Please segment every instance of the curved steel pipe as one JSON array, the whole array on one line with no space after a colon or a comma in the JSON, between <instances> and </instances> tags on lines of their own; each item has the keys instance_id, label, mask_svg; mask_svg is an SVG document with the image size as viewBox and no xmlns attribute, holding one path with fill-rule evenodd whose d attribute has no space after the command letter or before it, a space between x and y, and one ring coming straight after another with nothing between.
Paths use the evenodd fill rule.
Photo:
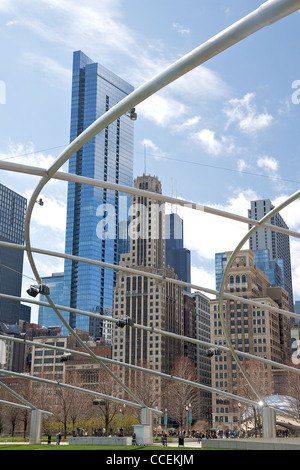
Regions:
<instances>
[{"instance_id":1,"label":"curved steel pipe","mask_svg":"<svg viewBox=\"0 0 300 470\"><path fill-rule=\"evenodd\" d=\"M140 87L113 107L97 120L73 141L62 153L47 172L47 176L43 177L35 189L29 202L25 222L25 242L28 259L36 280L41 284L41 280L32 255L30 239L30 222L34 205L42 189L65 162L86 143L119 117L153 94L201 64L262 28L292 13L300 8L300 0L269 0L254 11L228 28L218 34L176 62L144 85ZM45 295L49 304L64 324L63 319L49 295ZM66 325L69 331L81 342L79 338L69 325ZM92 354L88 347L84 344L84 348ZM133 392L129 393L134 396Z\"/></svg>"}]
</instances>

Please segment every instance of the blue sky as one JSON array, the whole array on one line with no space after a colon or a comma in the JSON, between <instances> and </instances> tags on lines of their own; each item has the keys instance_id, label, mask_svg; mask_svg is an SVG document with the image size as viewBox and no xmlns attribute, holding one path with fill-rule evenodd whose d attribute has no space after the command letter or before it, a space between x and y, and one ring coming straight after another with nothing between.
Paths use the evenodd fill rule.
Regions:
<instances>
[{"instance_id":1,"label":"blue sky","mask_svg":"<svg viewBox=\"0 0 300 470\"><path fill-rule=\"evenodd\" d=\"M165 193L246 216L252 198L269 198L275 204L299 189L300 180L298 131L299 127L300 70L297 46L299 37L300 15L296 13L260 31L204 64L137 106L138 120L135 125L135 153L134 176L147 172L159 176ZM142 84L179 58L259 6L263 2L255 0L188 0L184 2L177 0L85 0L1 0L0 7L0 82L2 86L0 94L0 159L47 168L69 142L72 53L79 49L137 87ZM233 250L247 229L246 225L187 210L179 212L185 220L185 245L192 250L192 283L214 288L214 252ZM61 182L50 182L42 193L45 203L43 207L37 206L34 212L31 233L33 245L64 252L66 185ZM1 171L0 181L28 198L38 181L37 177L23 176ZM295 300L300 299L300 244L291 239ZM300 231L300 214L298 201L281 213L290 228ZM64 269L61 261L36 257L41 276ZM24 290L30 280L24 277ZM30 272L26 266L24 273L30 277Z\"/></svg>"}]
</instances>

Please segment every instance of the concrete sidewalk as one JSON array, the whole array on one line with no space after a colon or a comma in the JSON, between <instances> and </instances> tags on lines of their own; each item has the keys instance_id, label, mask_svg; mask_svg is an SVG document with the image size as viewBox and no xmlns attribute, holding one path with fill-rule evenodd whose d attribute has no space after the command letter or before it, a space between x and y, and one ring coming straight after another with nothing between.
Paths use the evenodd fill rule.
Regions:
<instances>
[{"instance_id":1,"label":"concrete sidewalk","mask_svg":"<svg viewBox=\"0 0 300 470\"><path fill-rule=\"evenodd\" d=\"M216 439L203 439L201 443L201 448L225 449L248 450L300 450L300 438L275 438L271 439L257 438L250 438L246 439L240 438L229 438L227 439L220 438Z\"/></svg>"}]
</instances>

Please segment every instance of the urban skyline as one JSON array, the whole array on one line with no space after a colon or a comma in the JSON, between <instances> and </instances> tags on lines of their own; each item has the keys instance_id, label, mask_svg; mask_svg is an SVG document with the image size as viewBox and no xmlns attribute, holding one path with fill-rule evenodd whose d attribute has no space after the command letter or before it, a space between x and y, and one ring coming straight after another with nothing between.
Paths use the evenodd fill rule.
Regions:
<instances>
[{"instance_id":1,"label":"urban skyline","mask_svg":"<svg viewBox=\"0 0 300 470\"><path fill-rule=\"evenodd\" d=\"M101 190L102 195L96 201L85 222L81 222L82 203L82 190L87 189L86 205L90 204L93 192L83 186L69 182L66 245L66 253L79 254L80 225L84 228L82 241L85 245L90 244L93 237L102 238L102 245L112 242L107 242L107 238L112 239L114 244L113 256L104 257L105 248L102 246L102 261L106 261L116 264L121 252L119 242L122 222L125 224L125 237L123 237L123 253L130 245L126 243L131 239L127 216L132 210L129 204L129 196L120 194L109 197L107 190ZM133 87L102 66L94 62L81 51L76 51L73 55L73 73L71 121L71 141L91 123L95 120L96 116L110 109L110 96L106 94L104 107L104 85L98 87L98 81L115 81L114 88L118 88L117 84L127 88L126 94L133 91ZM108 134L108 128L102 136L105 140L103 159L96 171L96 151L100 149L99 145L93 149L91 145L86 146L70 159L69 171L81 175L95 177L95 170L100 177L107 181L110 171L109 155L116 160L111 181L118 183L123 178L130 184L131 177L128 173L128 156L133 159L133 148L127 155L125 167L120 169L120 118L117 124L116 139L113 145L109 145ZM168 231L163 234L166 241L166 251L153 250L157 252L169 253L170 266L175 266L181 280L190 282L190 251L183 247L183 221L178 214L174 214L171 207L171 213L166 215ZM284 285L288 290L290 298L293 299L289 237L277 233L264 230L265 243L262 242L262 228L250 240L250 246L258 249L253 251L258 257L259 247L268 249L271 257L269 262L280 264L279 255L284 265L281 274ZM81 286L86 296L88 286L93 295L98 296L97 289L97 281L93 287L90 277L88 282L78 282L78 271L80 263L65 261L64 283L65 281L63 304L78 308L76 297L82 299L83 295L78 295L77 287ZM258 220L274 207L269 199L262 201L251 201L251 209L248 209L248 217ZM92 212L105 219L104 214L109 206L113 207L114 211L109 221L105 220L109 233L113 229L113 234L103 237L103 228L99 230L99 223L95 232L95 221L92 222L91 229L87 230L88 225L91 221ZM94 306L88 308L85 300L80 309L113 315L113 300L108 301L109 307L103 307L103 296L101 292L100 299ZM103 278L100 284L104 293L110 292L115 282L116 273L106 269L101 269ZM119 220L119 202L124 196L125 200L124 222ZM279 213L271 223L288 228ZM69 321L73 327L78 326L74 317L72 321L72 314ZM148 183L140 185L140 189L148 189ZM99 207L103 207L103 214L98 213ZM291 299L291 311L293 310L293 302ZM99 335L102 327L98 325ZM176 252L177 260L172 256ZM106 273L107 281L103 281ZM125 154L129 148L124 148ZM256 204L259 204L258 214ZM259 207L263 202L264 208ZM160 262L165 263L164 257ZM92 255L85 254L86 258ZM271 236L275 241L269 240ZM278 271L282 269L277 265ZM107 251L111 252L111 246Z\"/></svg>"},{"instance_id":2,"label":"urban skyline","mask_svg":"<svg viewBox=\"0 0 300 470\"><path fill-rule=\"evenodd\" d=\"M297 136L299 109L297 102L297 81L299 77L296 52L291 46L299 23L299 14L295 14L257 33L199 68L137 107L138 119L135 128L134 176L146 173L159 175L166 193L246 216L250 200L269 198L275 206L298 187L299 173L297 166L298 145ZM32 3L13 1L1 3L0 13L3 24L0 34L7 45L1 52L2 62L7 64L0 79L6 90L5 104L0 105L1 120L3 127L0 144L1 158L45 168L51 164L69 140L71 68L73 50L81 50L137 87L173 61L260 5L260 0L237 3L233 0L214 0L202 5L193 0L187 10L169 0L163 3L136 5L113 0L102 4L88 0L86 9L68 0L64 0L64 5L44 3L37 10ZM195 214L188 211L178 213L184 221L185 244L192 254L191 280L194 284L214 287L214 253L231 249L246 231L243 224L219 220L205 214ZM49 236L49 248L65 251L66 186L63 182L53 182L43 190L45 205L34 209L32 239L36 247ZM4 184L28 198L37 177L12 175L2 171ZM291 243L294 294L296 300L300 298L299 241L292 238ZM282 216L291 230L300 231L298 201L282 212ZM40 264L42 277L63 270L63 263L44 259ZM25 275L32 273L25 262ZM249 70L260 70L249 75ZM27 286L24 281L24 295Z\"/></svg>"},{"instance_id":3,"label":"urban skyline","mask_svg":"<svg viewBox=\"0 0 300 470\"><path fill-rule=\"evenodd\" d=\"M149 30L133 29L129 11L123 10L124 0L113 0L100 5L91 0L84 10L64 0L64 15L80 14L79 47L56 37L59 29L47 22L45 12L59 23L57 5L42 6L34 19L30 8L25 12L17 0L0 7L6 26L0 33L9 36L12 28L20 33L39 19L39 28L33 29L46 53L41 61L36 50L25 51L33 37L29 35L22 59L26 65L32 64L50 80L54 68L63 81L52 82L61 99L57 105L49 89L49 95L36 85L34 97L44 96L40 119L31 122L29 113L24 122L24 135L29 122L34 126L33 138L27 151L23 138L17 146L12 136L2 159L38 159L38 168L49 167L65 144L47 144L41 152L34 149L45 137L44 128L56 138L65 135L67 64L63 57L73 49L72 92L70 98L70 142L74 141L86 128L125 97L125 103L138 103L138 135L134 134L130 116L124 114L111 122L105 126L69 158L69 165L60 166L64 172L116 184L114 190L73 182L63 183L50 173L41 195L43 202L40 206L31 197L30 204L34 214L30 223L32 244L68 254L64 260L45 261L37 254L35 274L54 286L54 297L60 300L61 282L56 292L57 280L63 281L63 304L71 309L61 311L73 329L86 333L83 341L73 332L79 344L92 355L88 345L89 335L96 343L101 337L111 344L111 357L134 366L148 364L155 377L156 390L152 397L160 410L164 405L159 374L171 374L177 358L190 358L209 386L193 384L196 388L208 390L212 384L223 396L212 401L212 414L207 407L202 412L212 419L211 424L226 423L230 430L236 428L240 418L237 397L244 395L238 371L252 368L252 361L237 360L239 355L255 354L257 363L268 360L277 362L278 370L259 365L243 376L254 393L255 405L263 404L264 418L268 417L267 436L275 437L275 413L259 397L290 390L280 369L298 361L299 325L277 310L293 310L300 292L299 242L297 237L287 237L273 230L258 229L249 241L250 249L241 247L230 267L228 261L235 245L247 235L248 217L259 220L286 198L298 184L296 131L297 81L293 54L274 46L279 36L287 51L292 28L299 24L299 15L291 15L271 28L265 28L196 69L145 101L130 99L130 95L143 99L146 89L136 87L192 48L191 29L174 20L173 31L188 41L175 41L170 51L168 34L149 40ZM274 225L300 232L299 199L271 220ZM181 335L196 339L208 332L208 305L211 309L211 342L217 347L208 351L206 358L211 357L211 375L197 347ZM176 276L183 280L217 290L224 283L227 300L202 296L183 290ZM3 132L8 135L12 110L7 78L0 77L0 112L7 110ZM121 30L117 39L109 33L96 35L89 15L89 31L83 26L87 10L99 28L100 18L108 14L112 33ZM109 374L138 402L143 400L134 393L136 378L121 367L120 381L111 369ZM173 194L173 178L176 186L176 198L190 201L177 209L155 197L166 187ZM34 178L13 178L5 175L7 188L20 183L20 192L26 201L34 184ZM251 4L236 7L219 3L219 11L230 23ZM199 200L214 208L242 216L244 220L213 217ZM136 192L130 197L117 191L118 183L132 188L153 192L153 199ZM113 321L107 323L100 319L78 314L73 308L105 315ZM214 16L211 5L197 9L203 23ZM284 63L267 67L270 46ZM46 60L54 44L62 46L59 60ZM106 63L94 43L101 38L106 40ZM183 228L179 244L173 235L176 226ZM96 266L97 262L120 266L119 270ZM260 394L250 384L259 375ZM94 259L95 263L80 263L75 256ZM187 423L191 422L190 407L180 405L181 412L188 410ZM84 48L84 35L90 38L91 47ZM219 353L218 347L231 350L231 355ZM28 283L27 266L23 270L23 280ZM273 8L271 0L259 12ZM67 222L65 232L61 222L63 214ZM65 20L63 32L72 31ZM55 125L42 125L55 117ZM146 414L141 412L141 423L145 425ZM200 23L187 16L195 28ZM260 74L249 74L250 69L259 70ZM166 68L165 79L173 74ZM41 318L46 319L46 311L41 310ZM31 96L30 88L22 103ZM8 56L8 71L13 66ZM29 77L33 69L25 67ZM111 62L116 68L103 66ZM175 6L172 15L180 13ZM252 299L260 304L254 308ZM199 302L205 306L200 313ZM197 27L198 36L204 33Z\"/></svg>"}]
</instances>

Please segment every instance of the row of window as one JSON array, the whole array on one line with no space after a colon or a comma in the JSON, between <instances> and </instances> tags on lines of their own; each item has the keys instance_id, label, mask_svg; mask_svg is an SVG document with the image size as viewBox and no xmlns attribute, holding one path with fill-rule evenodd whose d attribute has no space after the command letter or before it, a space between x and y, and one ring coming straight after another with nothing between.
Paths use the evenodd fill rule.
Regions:
<instances>
[{"instance_id":1,"label":"row of window","mask_svg":"<svg viewBox=\"0 0 300 470\"><path fill-rule=\"evenodd\" d=\"M246 283L247 281L246 275L242 275L242 276L237 275L235 276L230 276L229 283L232 284Z\"/></svg>"}]
</instances>

